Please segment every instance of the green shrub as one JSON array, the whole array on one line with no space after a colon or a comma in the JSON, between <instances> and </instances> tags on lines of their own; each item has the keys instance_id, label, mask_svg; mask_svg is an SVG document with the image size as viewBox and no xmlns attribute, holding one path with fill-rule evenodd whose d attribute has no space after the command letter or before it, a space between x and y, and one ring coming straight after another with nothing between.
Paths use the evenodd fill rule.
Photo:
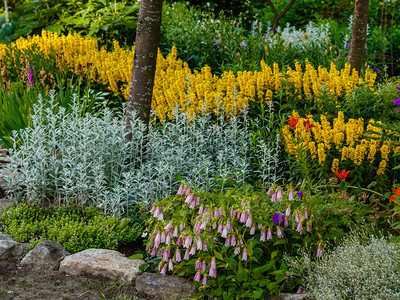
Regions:
<instances>
[{"instance_id":1,"label":"green shrub","mask_svg":"<svg viewBox=\"0 0 400 300\"><path fill-rule=\"evenodd\" d=\"M341 299L400 299L400 293L399 248L397 243L390 243L384 238L370 237L358 234L346 238L345 241L327 253L317 260L313 260L309 254L305 253L300 259L292 260L287 257L285 259L289 267L289 273L294 276L301 276L304 281L304 285L307 291L312 295L314 299L328 300Z\"/></svg>"},{"instance_id":2,"label":"green shrub","mask_svg":"<svg viewBox=\"0 0 400 300\"><path fill-rule=\"evenodd\" d=\"M135 39L136 23L139 7L139 1L132 0L122 1L93 1L61 0L39 0L37 1L27 1L21 5L17 6L11 16L12 23L18 25L13 25L13 32L5 37L9 40L14 40L20 37L35 34L40 34L43 30L66 34L71 31L77 31L83 36L87 35L99 40L100 44L110 48L112 47L113 40L117 40L122 45L132 45ZM40 18L36 17L40 14Z\"/></svg>"},{"instance_id":3,"label":"green shrub","mask_svg":"<svg viewBox=\"0 0 400 300\"><path fill-rule=\"evenodd\" d=\"M38 243L45 240L52 240L62 245L65 249L71 253L75 253L90 248L98 248L117 249L118 246L136 241L138 237L142 234L142 226L143 219L134 223L133 219L125 218L121 220L113 216L105 216L98 208L92 207L88 207L83 210L73 206L68 207L46 208L35 204L31 202L15 204L4 209L0 219L0 229L6 233L10 234L20 242L30 242L30 250Z\"/></svg>"},{"instance_id":4,"label":"green shrub","mask_svg":"<svg viewBox=\"0 0 400 300\"><path fill-rule=\"evenodd\" d=\"M400 82L392 79L380 84L372 92L368 87L353 90L353 91L345 96L343 102L341 109L346 112L346 117L355 119L362 118L365 120L373 119L376 121L381 121L385 123L395 123L400 121L400 115L397 111L397 107L393 106L393 102L397 97L399 93L396 87Z\"/></svg>"}]
</instances>

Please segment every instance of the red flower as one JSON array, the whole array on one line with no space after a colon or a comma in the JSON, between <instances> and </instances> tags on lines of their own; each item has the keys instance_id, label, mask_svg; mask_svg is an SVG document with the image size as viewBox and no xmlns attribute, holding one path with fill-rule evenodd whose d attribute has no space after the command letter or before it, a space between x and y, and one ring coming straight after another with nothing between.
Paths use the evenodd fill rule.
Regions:
<instances>
[{"instance_id":1,"label":"red flower","mask_svg":"<svg viewBox=\"0 0 400 300\"><path fill-rule=\"evenodd\" d=\"M395 194L390 197L391 201L390 199L389 202L395 202L396 199L400 200L400 188L392 188L392 189Z\"/></svg>"},{"instance_id":2,"label":"red flower","mask_svg":"<svg viewBox=\"0 0 400 300\"><path fill-rule=\"evenodd\" d=\"M351 171L347 171L347 172L344 170L339 170L339 172L335 171L334 173L338 178L340 181L344 180Z\"/></svg>"},{"instance_id":3,"label":"red flower","mask_svg":"<svg viewBox=\"0 0 400 300\"><path fill-rule=\"evenodd\" d=\"M290 127L294 130L295 130L295 128L298 122L299 117L292 117L286 121L288 122L288 123Z\"/></svg>"},{"instance_id":4,"label":"red flower","mask_svg":"<svg viewBox=\"0 0 400 300\"><path fill-rule=\"evenodd\" d=\"M304 127L306 128L306 132L308 132L312 129L310 128L316 127L314 124L310 123L310 122L307 118L307 120L303 122Z\"/></svg>"}]
</instances>

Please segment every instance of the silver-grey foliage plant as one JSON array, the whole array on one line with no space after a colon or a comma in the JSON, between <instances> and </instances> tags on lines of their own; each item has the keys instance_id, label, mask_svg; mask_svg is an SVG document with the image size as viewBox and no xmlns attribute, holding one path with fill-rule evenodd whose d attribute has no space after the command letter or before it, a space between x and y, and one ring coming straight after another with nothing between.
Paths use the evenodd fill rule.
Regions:
<instances>
[{"instance_id":1,"label":"silver-grey foliage plant","mask_svg":"<svg viewBox=\"0 0 400 300\"><path fill-rule=\"evenodd\" d=\"M288 265L290 275L296 275L303 279L306 290L317 300L358 299L372 300L374 299L387 300L400 299L400 284L399 245L396 243L390 243L386 238L369 237L353 234L332 251L313 261L310 255L304 252L301 258L293 261L290 257L286 256L285 259Z\"/></svg>"},{"instance_id":2,"label":"silver-grey foliage plant","mask_svg":"<svg viewBox=\"0 0 400 300\"><path fill-rule=\"evenodd\" d=\"M78 97L73 98L72 113L67 113L64 108L52 106L45 108L44 99L40 95L38 104L34 109L35 114L31 115L31 126L13 134L14 146L11 150L13 161L8 168L21 171L23 176L9 177L11 192L17 192L19 186L25 186L28 199L38 202L48 199L58 202L82 204L95 204L107 213L118 214L127 212L130 207L137 204L147 205L176 191L180 178L192 186L205 190L223 188L229 180L237 184L244 183L249 176L251 160L248 118L246 112L239 118L234 116L227 123L224 114L213 120L209 114L192 120L185 114L176 112L174 121L166 121L155 126L151 125L146 137L144 124L133 116L131 142L125 139L127 132L123 118L119 118L106 109L100 117L87 114L81 117ZM264 145L261 150L264 164L272 160L276 164L276 153ZM268 168L261 180L271 182L276 178L276 172ZM50 93L50 102L54 103L54 93ZM145 138L149 143L144 147Z\"/></svg>"}]
</instances>

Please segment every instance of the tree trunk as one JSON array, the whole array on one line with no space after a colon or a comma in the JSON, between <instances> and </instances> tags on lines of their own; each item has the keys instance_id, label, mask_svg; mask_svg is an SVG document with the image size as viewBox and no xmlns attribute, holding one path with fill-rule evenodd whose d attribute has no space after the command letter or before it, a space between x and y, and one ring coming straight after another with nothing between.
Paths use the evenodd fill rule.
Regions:
<instances>
[{"instance_id":1,"label":"tree trunk","mask_svg":"<svg viewBox=\"0 0 400 300\"><path fill-rule=\"evenodd\" d=\"M363 61L364 53L366 49L367 33L368 13L369 0L355 0L352 36L349 53L348 62L353 70L353 68L360 72L362 65Z\"/></svg>"},{"instance_id":2,"label":"tree trunk","mask_svg":"<svg viewBox=\"0 0 400 300\"><path fill-rule=\"evenodd\" d=\"M270 6L275 16L273 21L273 25L271 29L271 32L274 33L276 32L276 28L278 27L278 23L281 18L288 12L293 5L296 0L291 0L290 2L284 10L280 13L278 13L272 1L273 0L268 0Z\"/></svg>"},{"instance_id":3,"label":"tree trunk","mask_svg":"<svg viewBox=\"0 0 400 300\"><path fill-rule=\"evenodd\" d=\"M7 0L4 0L4 4L5 12L4 11L5 17L5 22L6 24L10 24L9 19L9 10Z\"/></svg>"},{"instance_id":4,"label":"tree trunk","mask_svg":"<svg viewBox=\"0 0 400 300\"><path fill-rule=\"evenodd\" d=\"M161 23L162 11L162 0L141 0L138 18L132 74L129 93L125 119L128 132L131 131L131 120L132 112L136 111L139 118L148 126L150 117L152 95L156 68L156 64ZM133 136L129 133L126 138L130 140Z\"/></svg>"}]
</instances>

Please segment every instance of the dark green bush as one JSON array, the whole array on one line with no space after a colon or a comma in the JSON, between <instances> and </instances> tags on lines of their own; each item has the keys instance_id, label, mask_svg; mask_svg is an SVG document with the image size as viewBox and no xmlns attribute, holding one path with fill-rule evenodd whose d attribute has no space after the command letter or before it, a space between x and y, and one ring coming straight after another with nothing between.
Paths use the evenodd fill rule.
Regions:
<instances>
[{"instance_id":1,"label":"dark green bush","mask_svg":"<svg viewBox=\"0 0 400 300\"><path fill-rule=\"evenodd\" d=\"M135 39L136 25L137 16L139 8L139 2L133 0L121 1L112 1L108 0L104 1L50 0L38 0L36 1L27 1L21 5L16 6L11 15L11 19L13 23L17 24L17 28L13 28L12 34L7 35L8 40L14 40L21 36L36 34L40 34L43 29L49 31L66 34L71 31L79 32L83 36L87 35L99 40L100 44L110 48L114 39L125 45L132 45Z\"/></svg>"},{"instance_id":2,"label":"dark green bush","mask_svg":"<svg viewBox=\"0 0 400 300\"><path fill-rule=\"evenodd\" d=\"M0 217L0 229L4 232L10 234L20 242L29 242L31 249L38 243L44 240L52 240L62 245L65 249L71 253L75 253L90 248L99 248L116 249L118 246L136 241L142 232L143 220L139 217L140 221L129 218L120 219L113 216L106 216L98 209L94 207L88 207L82 210L72 206L70 207L46 208L29 202L25 203L15 204L5 209Z\"/></svg>"},{"instance_id":3,"label":"dark green bush","mask_svg":"<svg viewBox=\"0 0 400 300\"><path fill-rule=\"evenodd\" d=\"M397 107L392 105L393 103L400 93L395 86L400 85L400 81L392 80L387 80L387 81L377 86L373 92L367 87L353 90L353 92L345 96L343 102L342 110L346 112L346 117L355 119L362 118L367 121L370 119L387 123L398 122L400 121L400 115L397 111Z\"/></svg>"}]
</instances>

